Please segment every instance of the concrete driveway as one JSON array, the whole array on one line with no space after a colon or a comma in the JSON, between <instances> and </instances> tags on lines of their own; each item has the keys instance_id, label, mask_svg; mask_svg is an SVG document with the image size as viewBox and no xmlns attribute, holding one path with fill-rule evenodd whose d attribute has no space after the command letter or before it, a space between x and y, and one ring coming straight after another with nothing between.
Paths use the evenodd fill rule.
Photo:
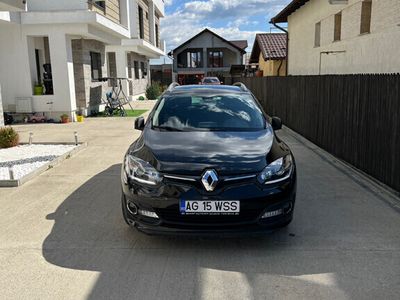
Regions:
<instances>
[{"instance_id":1,"label":"concrete driveway","mask_svg":"<svg viewBox=\"0 0 400 300\"><path fill-rule=\"evenodd\" d=\"M315 299L398 299L400 292L400 227L399 200L320 150L284 129L278 134L293 148L298 164L298 195L294 221L289 227L258 238L251 237L223 239L217 237L208 239L151 237L137 233L126 226L121 217L119 175L122 158L128 146L139 134L132 129L134 119L116 118L112 119L89 119L84 124L16 126L26 141L30 130L34 132L35 142L73 140L73 131L77 130L81 138L89 143L88 148L19 188L0 189L0 290L2 299Z\"/></svg>"}]
</instances>

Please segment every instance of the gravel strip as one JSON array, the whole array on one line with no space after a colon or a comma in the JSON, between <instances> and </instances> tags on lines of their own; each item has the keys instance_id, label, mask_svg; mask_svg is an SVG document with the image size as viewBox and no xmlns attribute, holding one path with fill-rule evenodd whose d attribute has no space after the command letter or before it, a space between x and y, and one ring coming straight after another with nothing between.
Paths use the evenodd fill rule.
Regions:
<instances>
[{"instance_id":1,"label":"gravel strip","mask_svg":"<svg viewBox=\"0 0 400 300\"><path fill-rule=\"evenodd\" d=\"M11 168L14 175L14 179L19 179L34 171L47 163L68 152L77 147L74 145L46 145L37 144L33 145L23 145L6 149L0 149L0 180L10 180L9 168Z\"/></svg>"}]
</instances>

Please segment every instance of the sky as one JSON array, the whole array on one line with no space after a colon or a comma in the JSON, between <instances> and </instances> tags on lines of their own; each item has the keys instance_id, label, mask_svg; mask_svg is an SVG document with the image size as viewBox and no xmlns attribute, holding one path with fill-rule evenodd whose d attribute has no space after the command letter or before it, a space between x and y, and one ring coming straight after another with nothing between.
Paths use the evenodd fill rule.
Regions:
<instances>
[{"instance_id":1,"label":"sky","mask_svg":"<svg viewBox=\"0 0 400 300\"><path fill-rule=\"evenodd\" d=\"M197 0L193 1L175 0L164 0L165 6L166 16L161 19L161 39L165 40L167 44L167 52L175 48L201 31L206 27L228 40L238 40L243 39L248 40L249 46L247 52L251 51L256 33L265 32L278 32L273 26L269 24L269 20L285 7L292 0ZM163 63L164 57L159 60L152 60L152 64ZM167 58L166 63L170 62Z\"/></svg>"}]
</instances>

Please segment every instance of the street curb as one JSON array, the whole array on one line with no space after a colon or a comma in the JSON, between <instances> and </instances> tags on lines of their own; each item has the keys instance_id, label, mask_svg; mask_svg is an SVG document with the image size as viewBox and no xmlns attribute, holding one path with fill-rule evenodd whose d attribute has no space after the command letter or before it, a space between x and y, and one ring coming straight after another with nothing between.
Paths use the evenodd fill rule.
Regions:
<instances>
[{"instance_id":1,"label":"street curb","mask_svg":"<svg viewBox=\"0 0 400 300\"><path fill-rule=\"evenodd\" d=\"M389 205L397 211L400 212L400 193L359 169L345 161L334 156L291 129L283 125L283 130L285 131L295 139L324 160L334 167L338 169L356 183L375 195L375 196ZM364 184L366 180L370 184L368 185Z\"/></svg>"},{"instance_id":2,"label":"street curb","mask_svg":"<svg viewBox=\"0 0 400 300\"><path fill-rule=\"evenodd\" d=\"M78 143L78 146L72 150L64 154L49 162L32 172L19 179L15 180L0 180L0 188L6 187L4 188L18 187L38 176L48 170L60 164L65 160L71 158L71 157L87 147L87 142L82 143ZM45 142L41 143L36 143L43 145L75 145L75 143L58 143ZM21 146L28 143L20 143Z\"/></svg>"}]
</instances>

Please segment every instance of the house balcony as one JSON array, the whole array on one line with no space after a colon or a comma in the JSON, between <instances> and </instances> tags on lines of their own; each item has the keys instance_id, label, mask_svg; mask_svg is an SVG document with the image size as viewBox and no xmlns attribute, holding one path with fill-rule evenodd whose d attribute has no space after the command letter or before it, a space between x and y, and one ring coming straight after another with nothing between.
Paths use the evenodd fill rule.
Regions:
<instances>
[{"instance_id":1,"label":"house balcony","mask_svg":"<svg viewBox=\"0 0 400 300\"><path fill-rule=\"evenodd\" d=\"M165 55L165 51L159 48L158 48L149 42L143 39L139 39L135 38L137 39L124 39L121 41L121 45L110 45L106 47L106 51L109 52L114 52L122 50L128 52L135 52L141 55L145 56L149 58L158 58L161 56Z\"/></svg>"},{"instance_id":2,"label":"house balcony","mask_svg":"<svg viewBox=\"0 0 400 300\"><path fill-rule=\"evenodd\" d=\"M21 24L24 25L58 25L56 24L64 25L68 24L68 34L75 35L79 35L85 38L91 38L96 39L108 44L119 44L120 39L129 38L130 34L129 30L125 27L94 11L88 10L79 10L75 11L30 11L21 13Z\"/></svg>"}]
</instances>

